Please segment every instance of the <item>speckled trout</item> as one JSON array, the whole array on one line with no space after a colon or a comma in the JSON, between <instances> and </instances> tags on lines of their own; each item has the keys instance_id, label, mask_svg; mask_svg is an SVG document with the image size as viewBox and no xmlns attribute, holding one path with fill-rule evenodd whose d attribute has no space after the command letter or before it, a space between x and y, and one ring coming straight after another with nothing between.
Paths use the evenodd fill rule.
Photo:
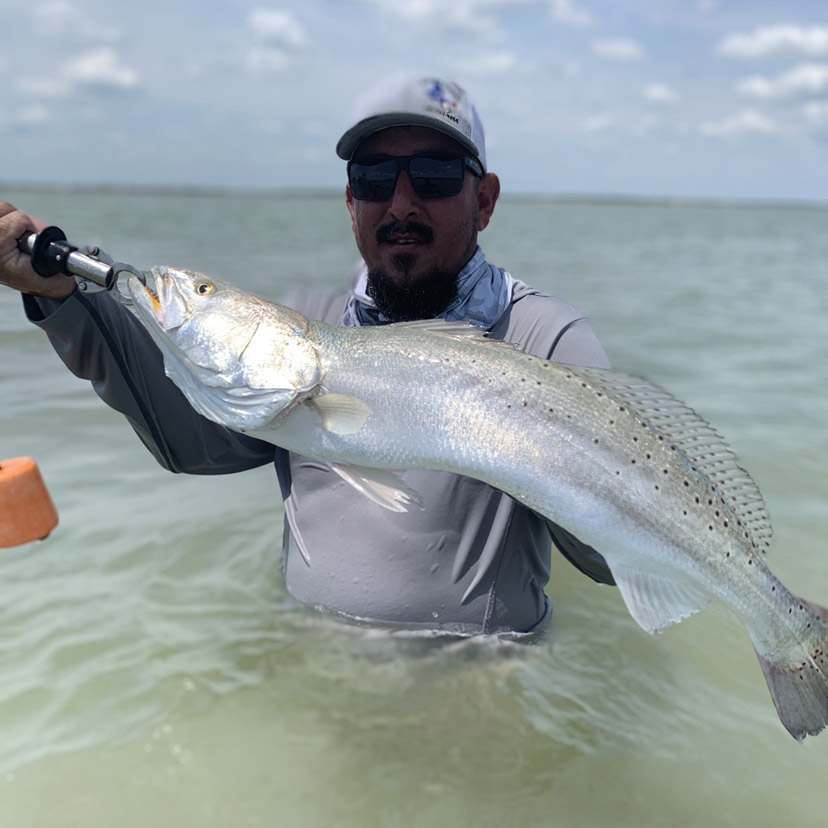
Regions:
<instances>
[{"instance_id":1,"label":"speckled trout","mask_svg":"<svg viewBox=\"0 0 828 828\"><path fill-rule=\"evenodd\" d=\"M782 723L797 740L820 732L828 719L828 611L791 594L764 563L772 528L759 490L715 431L688 407L645 380L610 371L590 370L548 362L486 339L471 327L435 321L366 328L329 326L195 272L155 268L153 289L132 276L127 283L137 315L164 355L165 370L197 411L210 420L324 463L373 500L390 509L416 508L418 497L390 470L405 468L442 470L476 478L507 493L603 553L632 617L648 632L660 631L703 608L715 596L731 608L750 635Z\"/></svg>"}]
</instances>

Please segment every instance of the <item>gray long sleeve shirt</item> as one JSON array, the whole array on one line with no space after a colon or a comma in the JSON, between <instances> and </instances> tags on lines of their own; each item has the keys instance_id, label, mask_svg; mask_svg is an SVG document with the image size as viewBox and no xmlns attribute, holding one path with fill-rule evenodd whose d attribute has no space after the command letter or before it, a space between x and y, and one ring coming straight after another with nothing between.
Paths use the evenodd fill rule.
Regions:
<instances>
[{"instance_id":1,"label":"gray long sleeve shirt","mask_svg":"<svg viewBox=\"0 0 828 828\"><path fill-rule=\"evenodd\" d=\"M443 472L405 471L400 475L424 499L425 509L401 514L390 512L370 502L325 466L217 425L198 415L164 373L160 352L134 317L110 295L76 293L61 304L24 296L27 316L47 333L57 353L75 375L91 381L100 398L123 414L162 466L179 473L216 474L237 472L274 462L285 504L283 563L288 588L299 600L349 616L397 626L443 630L465 634L531 631L544 621L550 611L543 589L549 578L551 542L577 567L599 582L613 583L602 556L506 495L477 481ZM517 283L510 305L490 334L517 344L533 355L593 367L608 367L607 359L586 319L567 304ZM307 294L290 303L306 316L335 324L341 319L349 293ZM309 553L310 563L299 552L300 542Z\"/></svg>"}]
</instances>

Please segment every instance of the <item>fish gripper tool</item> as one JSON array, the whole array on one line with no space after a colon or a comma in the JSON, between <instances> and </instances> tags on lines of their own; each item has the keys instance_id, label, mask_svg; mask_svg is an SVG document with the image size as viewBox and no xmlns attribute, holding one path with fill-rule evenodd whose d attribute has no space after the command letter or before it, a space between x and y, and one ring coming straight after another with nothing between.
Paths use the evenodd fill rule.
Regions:
<instances>
[{"instance_id":1,"label":"fish gripper tool","mask_svg":"<svg viewBox=\"0 0 828 828\"><path fill-rule=\"evenodd\" d=\"M33 269L41 276L46 277L62 274L75 276L82 288L84 282L90 282L109 291L115 286L119 274L125 271L135 274L145 283L145 275L132 266L121 262L104 261L110 257L97 258L101 255L99 248L92 248L89 253L81 252L78 247L68 242L65 233L57 226L49 226L37 233L24 236L18 240L18 249L30 255Z\"/></svg>"}]
</instances>

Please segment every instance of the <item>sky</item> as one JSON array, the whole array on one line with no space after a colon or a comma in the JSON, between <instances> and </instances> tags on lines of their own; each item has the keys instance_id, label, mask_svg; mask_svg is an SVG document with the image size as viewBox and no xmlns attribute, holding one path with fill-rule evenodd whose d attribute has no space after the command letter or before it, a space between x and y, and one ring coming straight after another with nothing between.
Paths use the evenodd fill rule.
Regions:
<instances>
[{"instance_id":1,"label":"sky","mask_svg":"<svg viewBox=\"0 0 828 828\"><path fill-rule=\"evenodd\" d=\"M469 90L484 123L489 167L500 175L504 193L528 194L825 201L828 197L828 4L823 0L273 0L144 0L139 4L94 0L0 0L0 183L37 183L341 190L345 171L333 148L347 126L353 98L392 72L407 71L456 79Z\"/></svg>"}]
</instances>

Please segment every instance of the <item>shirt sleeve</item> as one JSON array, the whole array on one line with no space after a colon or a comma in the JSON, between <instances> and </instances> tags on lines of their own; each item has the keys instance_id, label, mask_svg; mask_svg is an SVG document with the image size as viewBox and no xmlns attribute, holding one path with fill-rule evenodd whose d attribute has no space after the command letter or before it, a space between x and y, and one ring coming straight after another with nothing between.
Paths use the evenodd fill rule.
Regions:
<instances>
[{"instance_id":1,"label":"shirt sleeve","mask_svg":"<svg viewBox=\"0 0 828 828\"><path fill-rule=\"evenodd\" d=\"M253 468L274 461L275 447L268 443L243 436L203 417L192 408L184 396L165 374L161 353L141 326L116 298L104 293L86 295L77 291L62 303L26 295L22 298L27 318L47 334L54 349L72 373L91 382L96 393L108 405L124 415L144 444L162 466L172 471L199 474L224 474Z\"/></svg>"}]
</instances>

